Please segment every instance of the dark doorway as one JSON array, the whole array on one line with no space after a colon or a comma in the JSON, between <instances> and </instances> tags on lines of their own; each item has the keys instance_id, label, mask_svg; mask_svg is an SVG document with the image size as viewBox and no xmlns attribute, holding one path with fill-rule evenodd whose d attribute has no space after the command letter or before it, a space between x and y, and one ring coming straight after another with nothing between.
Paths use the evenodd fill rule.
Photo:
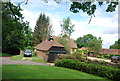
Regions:
<instances>
[{"instance_id":1,"label":"dark doorway","mask_svg":"<svg viewBox=\"0 0 120 81\"><path fill-rule=\"evenodd\" d=\"M48 62L53 62L58 58L58 54L54 53L49 53L48 56Z\"/></svg>"}]
</instances>

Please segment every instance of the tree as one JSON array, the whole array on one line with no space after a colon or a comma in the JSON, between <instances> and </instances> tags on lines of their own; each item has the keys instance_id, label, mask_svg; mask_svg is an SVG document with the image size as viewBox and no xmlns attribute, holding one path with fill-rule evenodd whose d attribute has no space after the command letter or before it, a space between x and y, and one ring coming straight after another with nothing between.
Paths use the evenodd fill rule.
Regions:
<instances>
[{"instance_id":1,"label":"tree","mask_svg":"<svg viewBox=\"0 0 120 81\"><path fill-rule=\"evenodd\" d=\"M85 35L82 37L77 38L76 42L78 47L79 48L84 47L88 47L88 42L93 39L96 38L96 37L91 34L86 34L88 35Z\"/></svg>"},{"instance_id":2,"label":"tree","mask_svg":"<svg viewBox=\"0 0 120 81\"><path fill-rule=\"evenodd\" d=\"M84 13L85 11L90 17L91 15L91 18L89 22L89 24L93 16L94 18L95 16L95 14L94 14L97 8L96 4L94 2L95 0L94 1L84 2L86 1L77 1L75 2L73 1L70 7L70 11L74 12L72 13L77 13L81 11L81 9ZM105 2L106 2L106 6L107 4L106 8L106 12L111 12L115 11L116 7L117 7L119 2L118 1L120 0L116 0L113 2L112 0L108 0L104 1L104 2L100 1L96 0L96 1L97 1L98 5L102 6L104 3ZM73 0L71 0L71 1L72 1Z\"/></svg>"},{"instance_id":3,"label":"tree","mask_svg":"<svg viewBox=\"0 0 120 81\"><path fill-rule=\"evenodd\" d=\"M93 15L94 14L96 9L97 9L96 4L94 2L96 1L98 5L103 6L101 5L106 4L107 5L106 8L106 12L111 12L115 11L115 10L119 3L119 0L113 0L115 1L110 0L106 0L102 1L102 0L101 1L97 0L93 0L89 1L89 0L88 1L84 0L70 0L72 3L70 7L70 11L74 12L72 13L78 13L81 9L83 12L87 12L88 15ZM54 0L55 2L59 4L63 1L65 0ZM25 0L22 2L21 3L25 2L25 4L27 4L29 0ZM47 3L50 1L48 0L42 0L43 2Z\"/></svg>"},{"instance_id":4,"label":"tree","mask_svg":"<svg viewBox=\"0 0 120 81\"><path fill-rule=\"evenodd\" d=\"M69 0L72 2L69 10L74 13L77 13L81 11L82 10L85 14L85 12L90 16L91 16L90 20L89 21L90 24L92 17L95 17L95 14L94 14L97 8L97 6L95 5L103 6L101 5L106 4L106 12L111 12L115 11L115 10L119 3L119 0L113 0L115 1L109 0L102 1L96 0L87 1L85 0L77 0L73 1L75 0ZM20 5L23 3L25 3L26 6L30 0L25 0L21 2L19 2L19 6ZM65 0L54 0L55 2L59 4L60 3ZM42 0L43 2L48 3L49 0ZM15 17L16 17L14 13L12 13ZM12 8L9 9L12 11ZM9 6L11 6L10 4Z\"/></svg>"},{"instance_id":5,"label":"tree","mask_svg":"<svg viewBox=\"0 0 120 81\"><path fill-rule=\"evenodd\" d=\"M21 10L20 6L17 6L13 4L10 2L2 2L2 12L1 11L0 13L2 13L2 32L3 32L2 35L2 52L13 54L19 54L20 49L24 49L24 47L28 45L29 42L25 42L28 34L30 34L28 33L32 31L29 30L29 23L27 22L23 22L23 17L21 13L22 8ZM9 9L12 8L12 11ZM14 16L13 14L14 12Z\"/></svg>"},{"instance_id":6,"label":"tree","mask_svg":"<svg viewBox=\"0 0 120 81\"><path fill-rule=\"evenodd\" d=\"M119 38L117 42L116 40L114 44L110 46L110 49L120 49L120 40Z\"/></svg>"},{"instance_id":7,"label":"tree","mask_svg":"<svg viewBox=\"0 0 120 81\"><path fill-rule=\"evenodd\" d=\"M52 33L52 26L50 20L50 18L44 14L41 13L39 16L39 18L38 18L35 26L34 33L35 40L34 41L35 45L36 45L42 42L42 41L46 41L44 40L49 37Z\"/></svg>"},{"instance_id":8,"label":"tree","mask_svg":"<svg viewBox=\"0 0 120 81\"><path fill-rule=\"evenodd\" d=\"M74 27L74 25L72 25L70 18L68 17L67 19L63 20L63 24L62 22L61 26L63 34L66 34L70 36L72 35L70 34L74 32L73 26Z\"/></svg>"},{"instance_id":9,"label":"tree","mask_svg":"<svg viewBox=\"0 0 120 81\"><path fill-rule=\"evenodd\" d=\"M89 50L93 50L95 54L98 54L100 50L102 47L102 41L100 37L97 39L98 38L93 38L93 39L88 41L88 46Z\"/></svg>"},{"instance_id":10,"label":"tree","mask_svg":"<svg viewBox=\"0 0 120 81\"><path fill-rule=\"evenodd\" d=\"M63 35L58 38L57 39L58 42L64 46L64 47L68 52L69 54L71 49L69 43L70 45L70 37L67 35L65 34Z\"/></svg>"}]
</instances>

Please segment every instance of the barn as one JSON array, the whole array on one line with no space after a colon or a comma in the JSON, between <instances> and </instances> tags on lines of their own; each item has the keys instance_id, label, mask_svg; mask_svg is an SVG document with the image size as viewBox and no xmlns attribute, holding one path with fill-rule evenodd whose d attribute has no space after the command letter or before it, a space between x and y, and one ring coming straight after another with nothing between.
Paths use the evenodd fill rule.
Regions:
<instances>
[{"instance_id":1,"label":"barn","mask_svg":"<svg viewBox=\"0 0 120 81\"><path fill-rule=\"evenodd\" d=\"M36 55L39 57L43 58L44 59L48 62L54 62L55 60L56 59L57 59L59 54L67 54L68 52L64 47L64 46L60 44L60 43L56 41L51 37L49 40L44 41L35 47L36 51Z\"/></svg>"}]
</instances>

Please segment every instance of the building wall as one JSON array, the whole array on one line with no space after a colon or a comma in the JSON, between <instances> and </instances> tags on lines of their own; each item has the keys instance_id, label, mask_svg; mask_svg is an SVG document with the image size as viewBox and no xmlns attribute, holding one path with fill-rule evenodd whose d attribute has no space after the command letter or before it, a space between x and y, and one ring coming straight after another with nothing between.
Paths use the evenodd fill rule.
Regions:
<instances>
[{"instance_id":1,"label":"building wall","mask_svg":"<svg viewBox=\"0 0 120 81\"><path fill-rule=\"evenodd\" d=\"M36 50L36 55L41 58L44 59L45 59L46 62L48 58L48 53L46 51L42 51Z\"/></svg>"}]
</instances>

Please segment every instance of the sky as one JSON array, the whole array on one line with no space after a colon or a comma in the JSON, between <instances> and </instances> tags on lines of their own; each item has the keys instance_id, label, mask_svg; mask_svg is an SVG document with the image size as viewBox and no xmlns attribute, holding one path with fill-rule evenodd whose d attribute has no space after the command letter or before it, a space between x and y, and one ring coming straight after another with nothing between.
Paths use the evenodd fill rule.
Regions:
<instances>
[{"instance_id":1,"label":"sky","mask_svg":"<svg viewBox=\"0 0 120 81\"><path fill-rule=\"evenodd\" d=\"M73 38L75 40L79 37L83 37L84 35L91 34L94 36L99 37L101 37L103 41L102 46L104 48L109 48L110 45L114 44L115 40L116 42L118 38L118 6L115 12L105 12L106 8L106 5L101 6L97 5L97 9L95 13L95 17L93 17L89 25L88 23L91 17L81 11L78 13L76 13L70 12L69 7L70 9L71 2L68 1L70 0L62 0L66 2L60 2L62 3L58 4L52 0L48 0L48 3L45 3L44 0L29 0L28 4L26 5L23 3L21 6L21 8L24 10L20 13L22 13L24 17L24 20L30 22L30 24L29 24L33 32L37 20L40 14L41 13L45 13L45 15L50 17L51 22L53 26L53 35L57 36L61 34L61 29L60 25L65 18L70 17L72 24L76 25L74 27L74 28L75 31L72 33L71 38ZM25 0L20 0L16 2L16 0L12 0L13 3L17 4L22 1L24 1Z\"/></svg>"}]
</instances>

